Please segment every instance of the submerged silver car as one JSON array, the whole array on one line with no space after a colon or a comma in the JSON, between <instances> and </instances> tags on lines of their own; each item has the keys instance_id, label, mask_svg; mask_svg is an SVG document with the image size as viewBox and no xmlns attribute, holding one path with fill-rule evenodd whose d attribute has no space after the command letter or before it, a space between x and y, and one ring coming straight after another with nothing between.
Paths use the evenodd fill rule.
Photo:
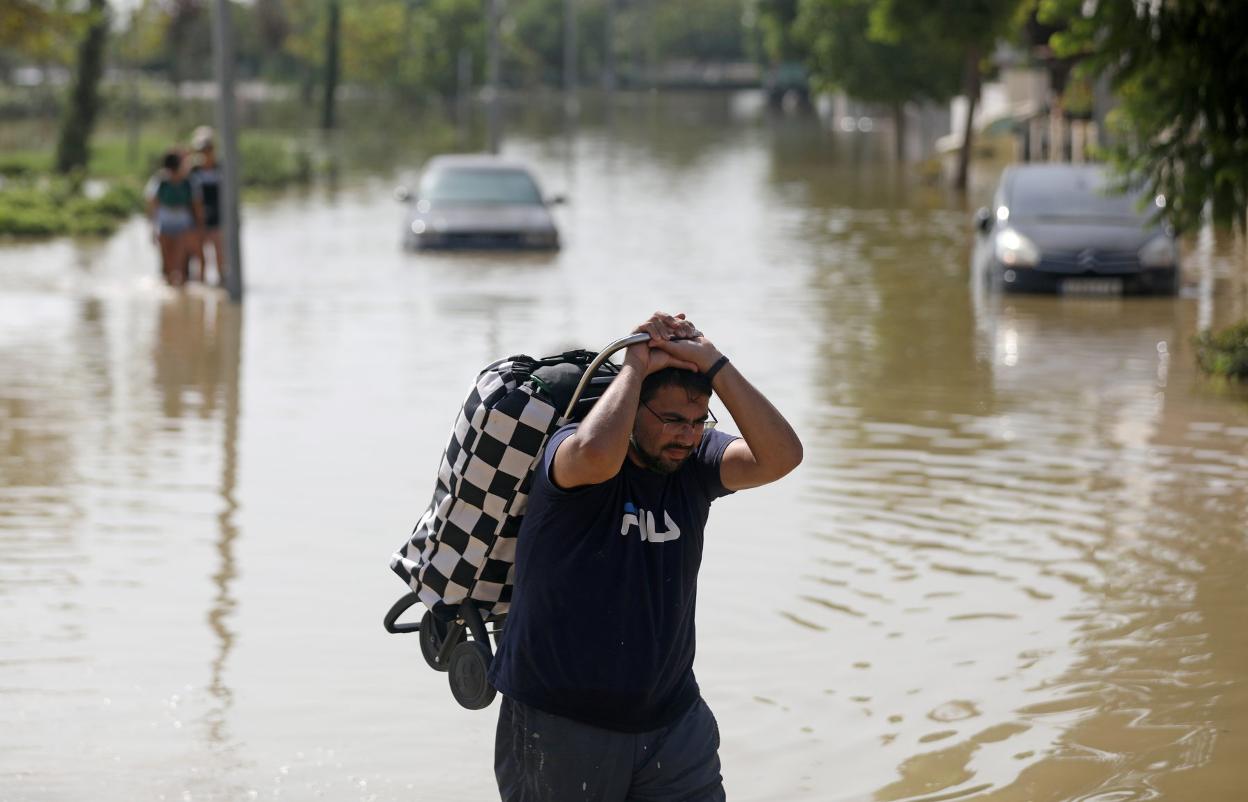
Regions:
<instances>
[{"instance_id":1,"label":"submerged silver car","mask_svg":"<svg viewBox=\"0 0 1248 802\"><path fill-rule=\"evenodd\" d=\"M424 166L416 192L400 186L395 195L408 206L404 229L404 246L412 249L465 248L558 249L561 240L549 206L564 202L562 197L544 198L533 174L526 166L489 155L446 155L433 158Z\"/></svg>"},{"instance_id":2,"label":"submerged silver car","mask_svg":"<svg viewBox=\"0 0 1248 802\"><path fill-rule=\"evenodd\" d=\"M973 261L974 273L989 286L1009 292L1048 292L1114 294L1135 293L1176 294L1179 278L1179 253L1173 232L1150 218L1165 201L1160 196L1152 200L1154 208L1144 203L1138 193L1116 194L1102 164L1027 164L1008 167L1003 174L991 207L978 210L976 217L977 236Z\"/></svg>"}]
</instances>

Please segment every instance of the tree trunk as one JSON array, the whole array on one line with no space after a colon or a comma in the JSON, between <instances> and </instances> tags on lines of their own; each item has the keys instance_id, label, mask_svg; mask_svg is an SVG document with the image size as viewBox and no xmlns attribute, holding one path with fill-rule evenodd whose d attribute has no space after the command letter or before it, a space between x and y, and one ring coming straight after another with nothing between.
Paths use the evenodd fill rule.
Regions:
<instances>
[{"instance_id":1,"label":"tree trunk","mask_svg":"<svg viewBox=\"0 0 1248 802\"><path fill-rule=\"evenodd\" d=\"M894 102L892 112L894 121L895 139L895 155L897 162L902 163L906 162L906 121L905 104L902 102Z\"/></svg>"},{"instance_id":2,"label":"tree trunk","mask_svg":"<svg viewBox=\"0 0 1248 802\"><path fill-rule=\"evenodd\" d=\"M169 77L175 91L174 101L180 108L182 83L192 77L190 70L190 51L197 19L202 10L199 0L173 0L168 7L170 17L165 46L169 62Z\"/></svg>"},{"instance_id":3,"label":"tree trunk","mask_svg":"<svg viewBox=\"0 0 1248 802\"><path fill-rule=\"evenodd\" d=\"M103 73L104 49L109 26L109 10L106 0L91 0L89 8L89 24L78 50L76 74L68 107L62 125L56 153L56 171L63 174L86 167L89 159L89 144L99 107L99 83Z\"/></svg>"},{"instance_id":4,"label":"tree trunk","mask_svg":"<svg viewBox=\"0 0 1248 802\"><path fill-rule=\"evenodd\" d=\"M577 68L577 29L575 0L564 0L563 37L563 88L569 101L575 96L578 83Z\"/></svg>"},{"instance_id":5,"label":"tree trunk","mask_svg":"<svg viewBox=\"0 0 1248 802\"><path fill-rule=\"evenodd\" d=\"M328 131L335 128L335 99L338 76L340 9L338 0L330 0L325 47L325 78L321 128Z\"/></svg>"},{"instance_id":6,"label":"tree trunk","mask_svg":"<svg viewBox=\"0 0 1248 802\"><path fill-rule=\"evenodd\" d=\"M602 56L603 62L601 80L603 89L607 92L612 92L616 87L615 42L615 0L605 0L604 7L603 52Z\"/></svg>"},{"instance_id":7,"label":"tree trunk","mask_svg":"<svg viewBox=\"0 0 1248 802\"><path fill-rule=\"evenodd\" d=\"M974 133L973 122L975 109L979 99L981 80L979 66L980 57L978 47L972 47L967 52L964 77L964 90L967 101L967 106L963 141L959 157L957 173L955 179L955 188L962 191L967 188L970 163L972 154Z\"/></svg>"}]
</instances>

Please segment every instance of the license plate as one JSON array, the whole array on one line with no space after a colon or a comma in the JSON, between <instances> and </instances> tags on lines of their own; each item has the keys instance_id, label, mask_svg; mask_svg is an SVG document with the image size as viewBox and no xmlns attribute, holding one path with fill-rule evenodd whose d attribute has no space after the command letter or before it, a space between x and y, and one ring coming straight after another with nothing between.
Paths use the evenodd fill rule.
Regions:
<instances>
[{"instance_id":1,"label":"license plate","mask_svg":"<svg viewBox=\"0 0 1248 802\"><path fill-rule=\"evenodd\" d=\"M1097 296L1112 295L1121 295L1123 291L1123 281L1119 278L1073 278L1064 280L1061 284L1061 290L1063 294L1074 295L1093 295Z\"/></svg>"}]
</instances>

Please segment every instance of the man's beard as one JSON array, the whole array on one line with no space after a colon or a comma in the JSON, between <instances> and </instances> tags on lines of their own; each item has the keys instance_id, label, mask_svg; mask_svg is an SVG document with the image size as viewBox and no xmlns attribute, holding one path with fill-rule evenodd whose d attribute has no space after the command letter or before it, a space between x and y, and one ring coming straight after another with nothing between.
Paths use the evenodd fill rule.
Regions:
<instances>
[{"instance_id":1,"label":"man's beard","mask_svg":"<svg viewBox=\"0 0 1248 802\"><path fill-rule=\"evenodd\" d=\"M693 449L689 449L685 456L675 461L663 457L659 454L649 452L642 448L634 436L630 434L630 443L643 466L652 471L662 474L671 474L678 470L693 454Z\"/></svg>"}]
</instances>

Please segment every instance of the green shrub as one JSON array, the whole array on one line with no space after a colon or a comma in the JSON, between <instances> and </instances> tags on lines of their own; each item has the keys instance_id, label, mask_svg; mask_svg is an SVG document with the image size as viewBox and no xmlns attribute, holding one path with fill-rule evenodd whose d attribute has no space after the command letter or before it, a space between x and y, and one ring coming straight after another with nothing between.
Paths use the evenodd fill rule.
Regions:
<instances>
[{"instance_id":1,"label":"green shrub","mask_svg":"<svg viewBox=\"0 0 1248 802\"><path fill-rule=\"evenodd\" d=\"M63 229L60 217L56 210L46 207L35 207L18 204L12 204L0 193L0 234L19 236L43 236L61 233Z\"/></svg>"},{"instance_id":2,"label":"green shrub","mask_svg":"<svg viewBox=\"0 0 1248 802\"><path fill-rule=\"evenodd\" d=\"M118 182L111 185L101 197L92 202L94 210L104 215L116 218L123 218L143 210L145 201L141 188L136 183L128 182Z\"/></svg>"},{"instance_id":3,"label":"green shrub","mask_svg":"<svg viewBox=\"0 0 1248 802\"><path fill-rule=\"evenodd\" d=\"M302 183L310 179L312 172L312 159L306 149L286 137L254 133L242 135L238 144L241 170L240 182L244 186L273 188L293 183Z\"/></svg>"},{"instance_id":4,"label":"green shrub","mask_svg":"<svg viewBox=\"0 0 1248 802\"><path fill-rule=\"evenodd\" d=\"M117 182L110 186L97 198L89 198L79 192L79 183L71 178L45 178L34 181L10 181L0 189L0 235L28 237L67 234L92 235L106 235L111 233L129 216L143 209L144 202L141 191L134 182Z\"/></svg>"},{"instance_id":5,"label":"green shrub","mask_svg":"<svg viewBox=\"0 0 1248 802\"><path fill-rule=\"evenodd\" d=\"M1245 321L1216 333L1205 331L1196 338L1196 352L1199 365L1208 373L1229 378L1248 379L1248 321Z\"/></svg>"}]
</instances>

